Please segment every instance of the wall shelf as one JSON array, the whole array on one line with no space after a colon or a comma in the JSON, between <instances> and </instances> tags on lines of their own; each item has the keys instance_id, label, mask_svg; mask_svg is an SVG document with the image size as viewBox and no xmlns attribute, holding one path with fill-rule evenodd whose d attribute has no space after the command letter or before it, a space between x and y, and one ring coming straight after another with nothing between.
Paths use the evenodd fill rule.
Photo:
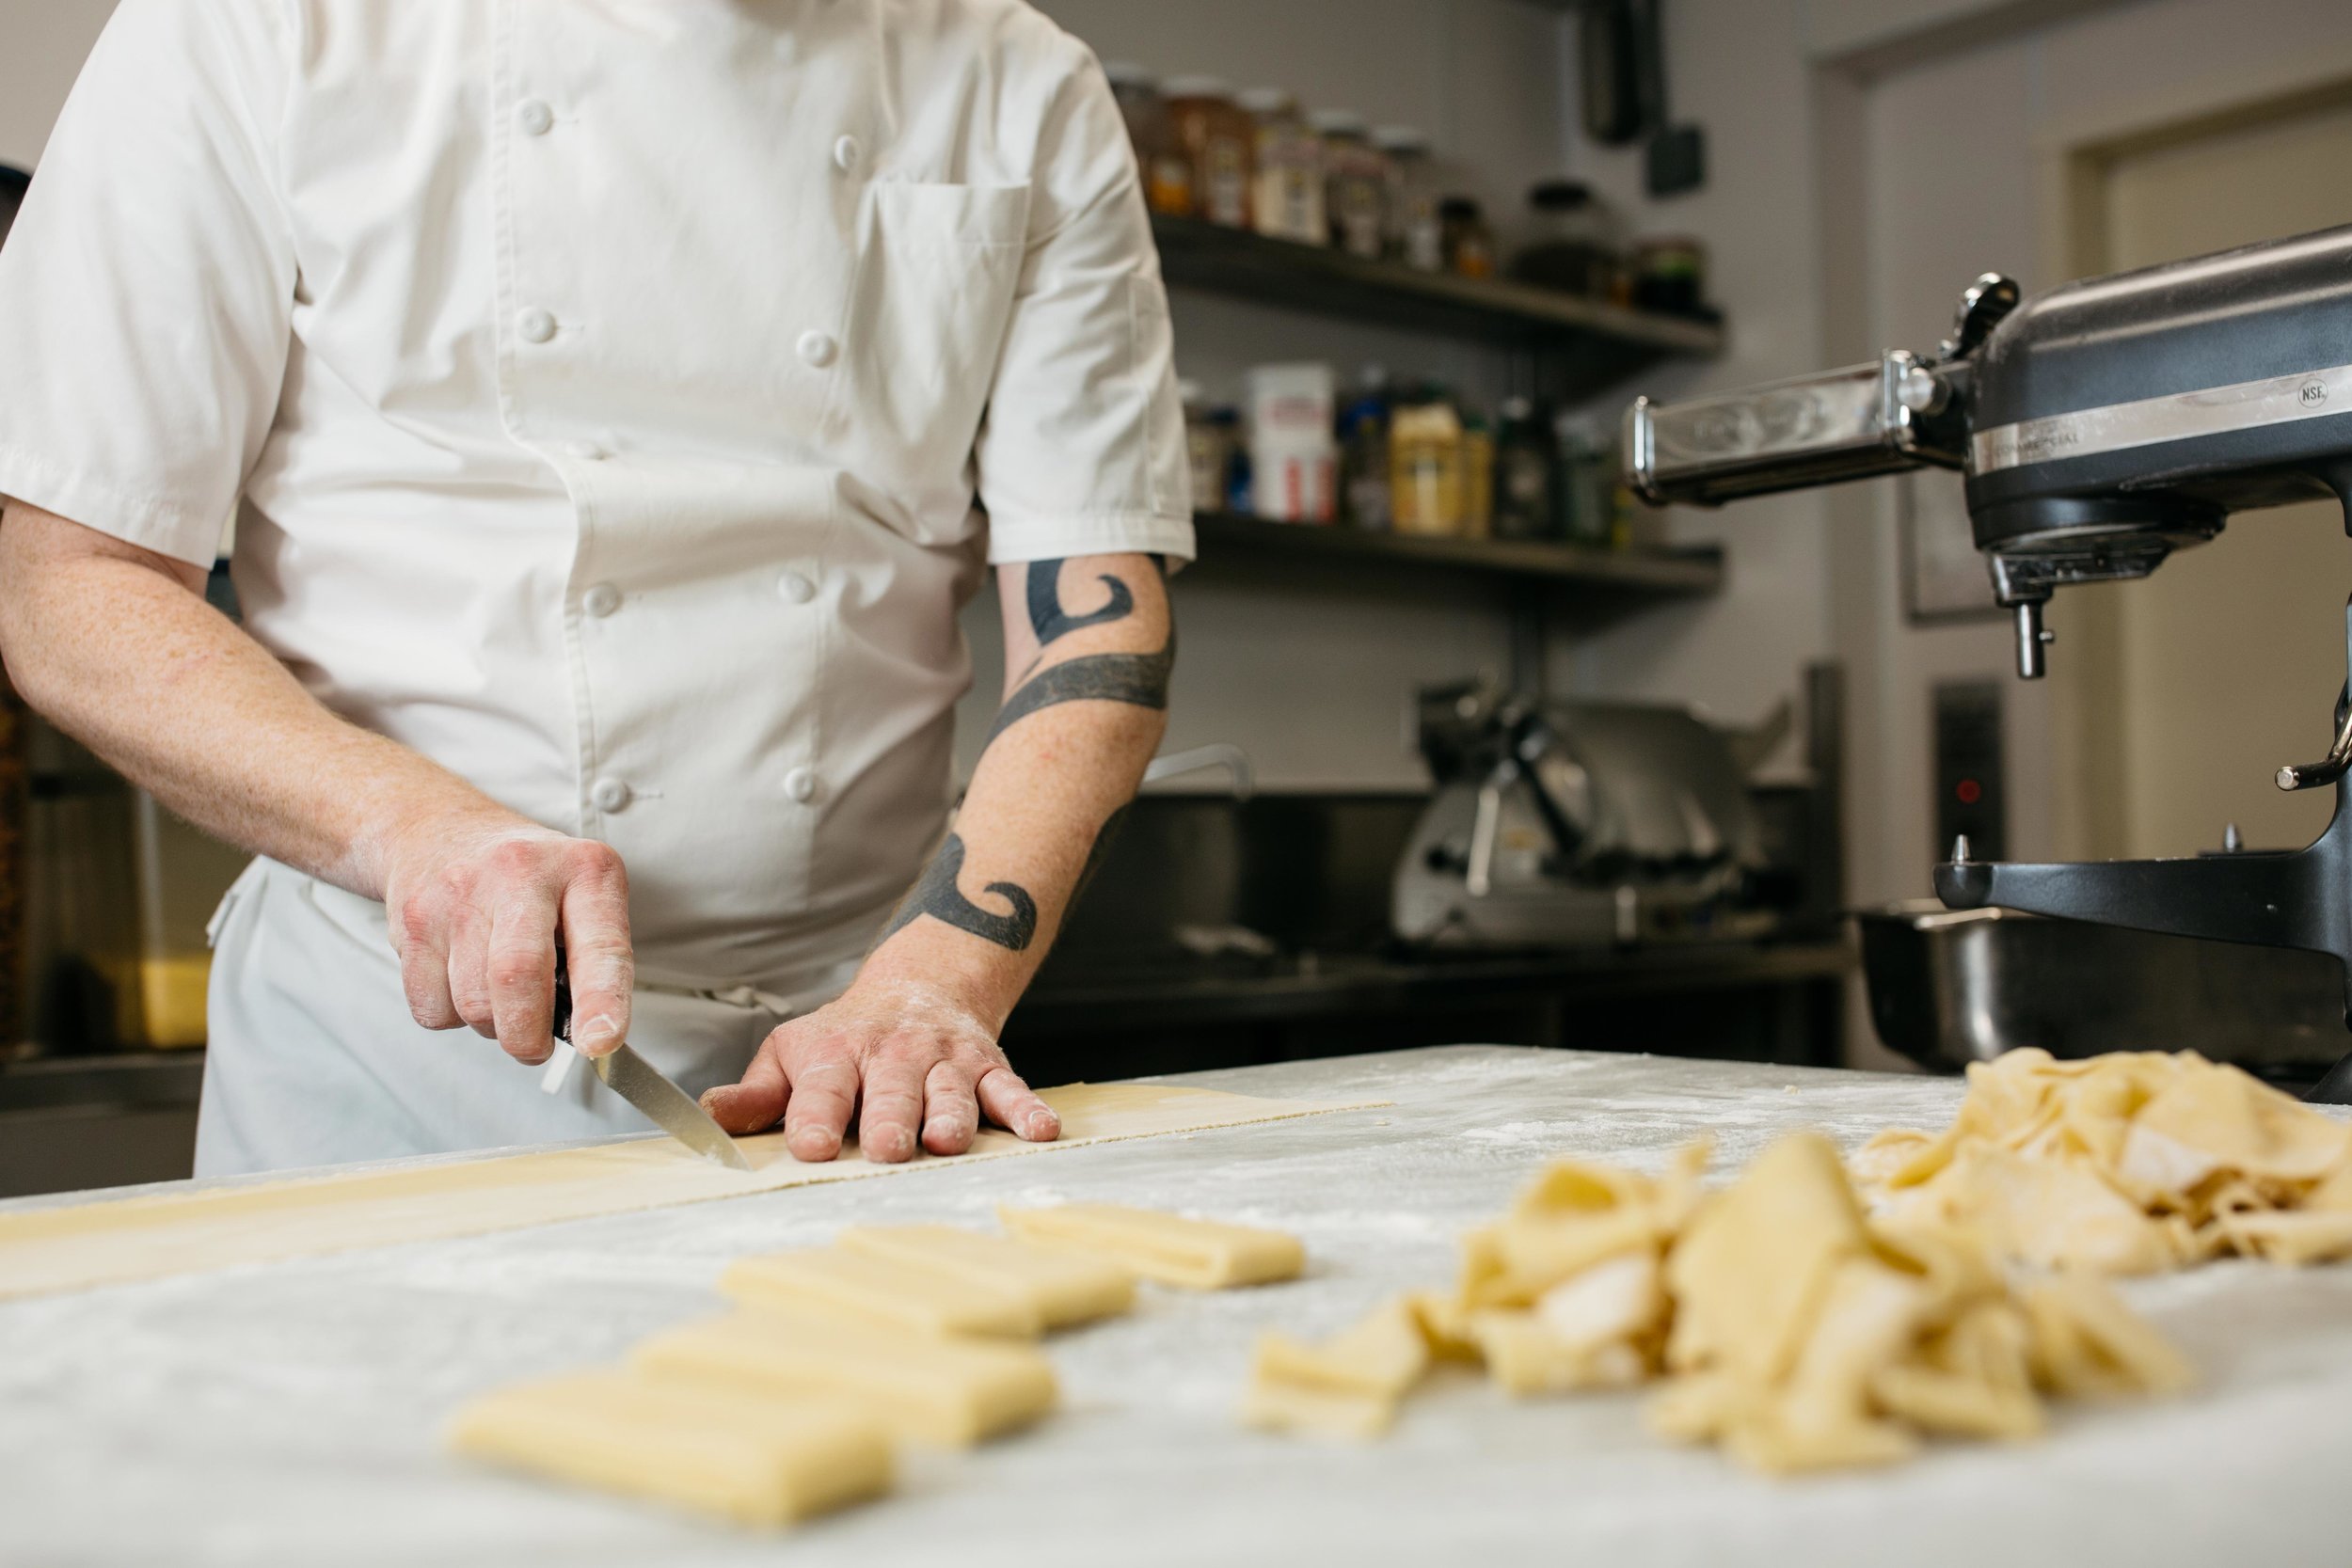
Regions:
<instances>
[{"instance_id":1,"label":"wall shelf","mask_svg":"<svg viewBox=\"0 0 2352 1568\"><path fill-rule=\"evenodd\" d=\"M1368 532L1342 526L1289 524L1214 513L1195 518L1204 560L1286 559L1356 564L1409 576L1436 571L1495 578L1532 589L1559 588L1631 599L1696 598L1717 594L1724 578L1724 553L1718 548L1603 550L1560 543L1443 538Z\"/></svg>"},{"instance_id":2,"label":"wall shelf","mask_svg":"<svg viewBox=\"0 0 2352 1568\"><path fill-rule=\"evenodd\" d=\"M1561 395L1595 390L1664 357L1712 357L1724 346L1724 329L1714 322L1632 309L1554 291L1504 280L1478 280L1432 273L1190 219L1153 218L1164 274L1169 284L1364 324L1448 336L1545 356L1560 361L1569 384L1546 389Z\"/></svg>"}]
</instances>

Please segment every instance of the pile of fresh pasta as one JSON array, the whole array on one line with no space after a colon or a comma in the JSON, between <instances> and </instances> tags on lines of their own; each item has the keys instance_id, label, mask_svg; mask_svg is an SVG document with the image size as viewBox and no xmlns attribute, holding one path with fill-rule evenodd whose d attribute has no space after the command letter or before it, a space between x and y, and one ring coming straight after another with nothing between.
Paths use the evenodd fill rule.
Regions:
<instances>
[{"instance_id":1,"label":"pile of fresh pasta","mask_svg":"<svg viewBox=\"0 0 2352 1568\"><path fill-rule=\"evenodd\" d=\"M1973 1069L1963 1108L1944 1133L1883 1132L1848 1169L1827 1139L1799 1134L1771 1147L1720 1192L1701 1185L1708 1150L1692 1148L1661 1176L1567 1162L1548 1168L1501 1219L1470 1234L1454 1288L1399 1298L1338 1338L1315 1346L1270 1334L1259 1348L1246 1415L1265 1428L1370 1437L1386 1430L1406 1396L1441 1361L1475 1364L1506 1391L1526 1396L1657 1384L1645 1415L1662 1436L1714 1443L1756 1470L1789 1472L1896 1462L1933 1436L2021 1440L2043 1430L2049 1398L2174 1393L2192 1381L2185 1357L2112 1293L2100 1275L2181 1267L2231 1252L2296 1264L2352 1255L2352 1130L2236 1070L2189 1054L2123 1054L2069 1063L2024 1051Z\"/></svg>"}]
</instances>

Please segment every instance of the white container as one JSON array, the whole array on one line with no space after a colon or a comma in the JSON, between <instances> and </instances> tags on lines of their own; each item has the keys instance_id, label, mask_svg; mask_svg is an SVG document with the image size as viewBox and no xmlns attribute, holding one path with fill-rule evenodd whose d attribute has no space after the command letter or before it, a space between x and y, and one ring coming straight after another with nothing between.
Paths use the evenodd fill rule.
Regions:
<instances>
[{"instance_id":1,"label":"white container","mask_svg":"<svg viewBox=\"0 0 2352 1568\"><path fill-rule=\"evenodd\" d=\"M1336 519L1336 442L1327 435L1318 441L1252 441L1252 512L1260 518L1292 523L1330 524Z\"/></svg>"},{"instance_id":2,"label":"white container","mask_svg":"<svg viewBox=\"0 0 2352 1568\"><path fill-rule=\"evenodd\" d=\"M1248 414L1252 441L1277 445L1315 439L1327 444L1334 438L1338 378L1332 367L1317 361L1258 366L1247 372Z\"/></svg>"}]
</instances>

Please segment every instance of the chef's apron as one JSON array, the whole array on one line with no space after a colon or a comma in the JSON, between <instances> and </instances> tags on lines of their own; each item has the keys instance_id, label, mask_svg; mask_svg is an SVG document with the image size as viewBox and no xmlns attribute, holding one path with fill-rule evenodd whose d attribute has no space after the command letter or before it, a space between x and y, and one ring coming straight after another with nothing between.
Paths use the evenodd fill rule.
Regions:
<instances>
[{"instance_id":1,"label":"chef's apron","mask_svg":"<svg viewBox=\"0 0 2352 1568\"><path fill-rule=\"evenodd\" d=\"M208 1006L210 1037L199 1120L196 1175L211 1177L458 1150L550 1143L650 1130L650 1122L610 1090L562 1047L548 1069L519 1063L469 1028L432 1032L413 1022L383 907L266 859L256 859L231 888L212 923L214 959ZM812 1010L845 989L859 963L856 949L791 979L784 991L744 989L722 994L641 988L634 995L630 1045L691 1094L738 1080L767 1035L786 1020Z\"/></svg>"}]
</instances>

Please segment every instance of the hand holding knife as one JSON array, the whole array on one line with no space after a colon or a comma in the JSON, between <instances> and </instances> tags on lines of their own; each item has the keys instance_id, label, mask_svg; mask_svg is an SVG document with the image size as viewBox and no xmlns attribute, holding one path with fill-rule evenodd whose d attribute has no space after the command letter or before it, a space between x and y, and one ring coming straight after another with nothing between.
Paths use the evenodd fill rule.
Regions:
<instances>
[{"instance_id":1,"label":"hand holding knife","mask_svg":"<svg viewBox=\"0 0 2352 1568\"><path fill-rule=\"evenodd\" d=\"M735 1143L697 1101L624 1042L604 1055L589 1059L601 1081L656 1124L704 1157L735 1169L750 1172L755 1168ZM573 1004L563 948L558 945L552 1029L557 1038L569 1046Z\"/></svg>"}]
</instances>

